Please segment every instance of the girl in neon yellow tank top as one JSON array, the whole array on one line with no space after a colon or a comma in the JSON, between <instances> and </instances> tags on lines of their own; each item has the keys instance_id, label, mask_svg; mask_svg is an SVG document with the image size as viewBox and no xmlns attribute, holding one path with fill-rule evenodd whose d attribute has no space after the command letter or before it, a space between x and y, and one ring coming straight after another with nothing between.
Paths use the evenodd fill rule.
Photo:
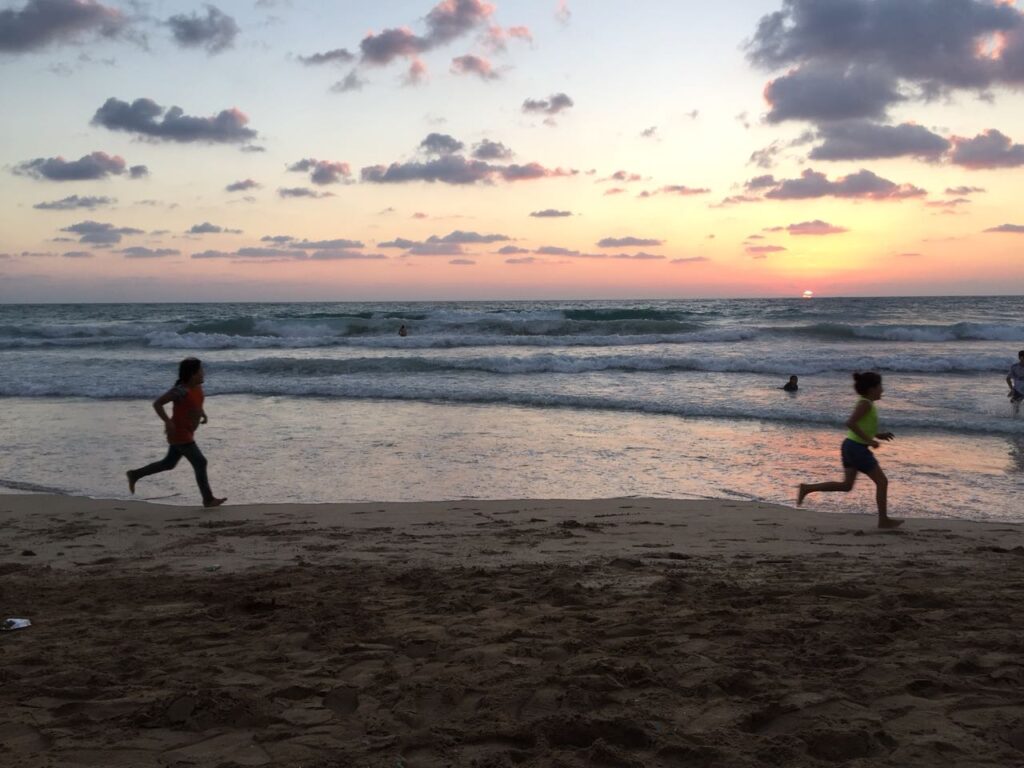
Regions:
<instances>
[{"instance_id":1,"label":"girl in neon yellow tank top","mask_svg":"<svg viewBox=\"0 0 1024 768\"><path fill-rule=\"evenodd\" d=\"M849 492L854 486L858 473L862 472L872 479L876 486L876 498L879 528L890 529L900 526L904 522L887 516L887 479L871 449L880 447L879 441L891 441L895 436L890 432L880 432L878 428L878 413L875 404L883 396L882 378L877 372L853 373L854 387L859 397L853 412L846 423L848 431L841 448L844 480L810 484L799 484L797 506L801 506L807 494L818 492Z\"/></svg>"}]
</instances>

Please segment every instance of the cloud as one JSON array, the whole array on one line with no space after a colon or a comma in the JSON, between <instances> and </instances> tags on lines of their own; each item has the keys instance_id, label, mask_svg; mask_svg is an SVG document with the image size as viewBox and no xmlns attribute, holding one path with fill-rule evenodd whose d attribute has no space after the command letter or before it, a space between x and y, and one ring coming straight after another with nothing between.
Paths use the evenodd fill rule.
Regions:
<instances>
[{"instance_id":1,"label":"cloud","mask_svg":"<svg viewBox=\"0 0 1024 768\"><path fill-rule=\"evenodd\" d=\"M410 63L407 72L402 81L405 86L416 86L421 84L426 81L428 73L427 68L423 61L414 58Z\"/></svg>"},{"instance_id":2,"label":"cloud","mask_svg":"<svg viewBox=\"0 0 1024 768\"><path fill-rule=\"evenodd\" d=\"M196 117L185 115L181 108L174 106L166 110L148 98L137 99L130 104L111 97L95 113L92 123L116 131L123 131L158 140L181 142L234 143L249 141L258 133L246 127L250 119L236 108L226 109L211 117Z\"/></svg>"},{"instance_id":3,"label":"cloud","mask_svg":"<svg viewBox=\"0 0 1024 768\"><path fill-rule=\"evenodd\" d=\"M473 265L477 263L472 259L460 258L455 258L457 259L452 259L447 263L454 265L461 265L459 266L468 265Z\"/></svg>"},{"instance_id":4,"label":"cloud","mask_svg":"<svg viewBox=\"0 0 1024 768\"><path fill-rule=\"evenodd\" d=\"M823 142L811 151L809 157L816 160L855 160L889 158L908 156L934 160L944 154L951 146L948 140L919 125L908 123L897 125L884 125L858 120L822 125L816 137Z\"/></svg>"},{"instance_id":5,"label":"cloud","mask_svg":"<svg viewBox=\"0 0 1024 768\"><path fill-rule=\"evenodd\" d=\"M885 72L859 65L837 70L813 68L797 69L768 83L764 90L764 96L771 108L766 118L771 124L789 120L830 121L858 118L880 118L885 116L888 106L903 99L897 88L895 80Z\"/></svg>"},{"instance_id":6,"label":"cloud","mask_svg":"<svg viewBox=\"0 0 1024 768\"><path fill-rule=\"evenodd\" d=\"M300 241L295 241L294 238L289 238L289 248L304 250L335 250L360 249L366 247L362 241L343 238L311 241L307 239Z\"/></svg>"},{"instance_id":7,"label":"cloud","mask_svg":"<svg viewBox=\"0 0 1024 768\"><path fill-rule=\"evenodd\" d=\"M981 187L961 185L963 186L951 187L947 187L944 194L961 196L976 193L983 193L987 190Z\"/></svg>"},{"instance_id":8,"label":"cloud","mask_svg":"<svg viewBox=\"0 0 1024 768\"><path fill-rule=\"evenodd\" d=\"M521 108L523 113L532 114L544 114L550 116L556 115L574 106L573 100L566 93L557 93L546 99L526 99L523 103Z\"/></svg>"},{"instance_id":9,"label":"cloud","mask_svg":"<svg viewBox=\"0 0 1024 768\"><path fill-rule=\"evenodd\" d=\"M309 172L312 183L323 186L331 184L348 182L351 175L351 169L348 163L333 161L324 161L310 158L297 161L286 169L291 172Z\"/></svg>"},{"instance_id":10,"label":"cloud","mask_svg":"<svg viewBox=\"0 0 1024 768\"><path fill-rule=\"evenodd\" d=\"M649 198L660 194L682 196L690 196L701 195L709 193L711 189L705 188L694 188L683 185L667 185L655 190L646 190L641 192L637 197L644 198Z\"/></svg>"},{"instance_id":11,"label":"cloud","mask_svg":"<svg viewBox=\"0 0 1024 768\"><path fill-rule=\"evenodd\" d=\"M616 187L614 188L610 188L603 192L604 196L609 196L621 194L625 193L627 191L623 188Z\"/></svg>"},{"instance_id":12,"label":"cloud","mask_svg":"<svg viewBox=\"0 0 1024 768\"><path fill-rule=\"evenodd\" d=\"M69 161L60 156L51 158L38 158L20 163L12 169L13 173L42 180L64 181L98 180L114 175L125 174L126 166L125 160L119 156L97 151L76 160Z\"/></svg>"},{"instance_id":13,"label":"cloud","mask_svg":"<svg viewBox=\"0 0 1024 768\"><path fill-rule=\"evenodd\" d=\"M426 34L419 36L406 27L386 29L378 34L369 34L359 43L363 63L381 66L388 64L397 58L412 58L438 47L447 44L477 28L487 26L489 17L493 14L494 6L482 0L442 0L425 16Z\"/></svg>"},{"instance_id":14,"label":"cloud","mask_svg":"<svg viewBox=\"0 0 1024 768\"><path fill-rule=\"evenodd\" d=\"M262 263L285 262L380 260L387 260L387 256L383 254L366 253L344 249L322 249L307 253L302 250L285 250L270 248L246 247L230 252L211 250L193 253L190 258L197 260L226 259L236 263Z\"/></svg>"},{"instance_id":15,"label":"cloud","mask_svg":"<svg viewBox=\"0 0 1024 768\"><path fill-rule=\"evenodd\" d=\"M529 28L525 26L515 26L504 28L498 25L492 25L487 32L485 40L485 45L492 51L500 52L507 49L506 40L511 39L520 40L529 43L533 43L533 37Z\"/></svg>"},{"instance_id":16,"label":"cloud","mask_svg":"<svg viewBox=\"0 0 1024 768\"><path fill-rule=\"evenodd\" d=\"M414 241L402 238L397 238L391 241L379 242L377 247L384 248L392 248L405 250L413 247L419 244L418 241Z\"/></svg>"},{"instance_id":17,"label":"cloud","mask_svg":"<svg viewBox=\"0 0 1024 768\"><path fill-rule=\"evenodd\" d=\"M748 164L756 165L761 168L768 169L774 167L777 156L781 153L784 148L783 144L778 141L773 141L772 143L758 150L753 151L748 160Z\"/></svg>"},{"instance_id":18,"label":"cloud","mask_svg":"<svg viewBox=\"0 0 1024 768\"><path fill-rule=\"evenodd\" d=\"M451 64L451 73L458 75L475 75L486 81L499 79L499 74L493 70L491 63L488 60L478 56L468 54L453 58Z\"/></svg>"},{"instance_id":19,"label":"cloud","mask_svg":"<svg viewBox=\"0 0 1024 768\"><path fill-rule=\"evenodd\" d=\"M355 56L346 49L339 48L320 53L315 53L309 56L298 56L300 62L307 66L317 66L327 64L346 64L355 60Z\"/></svg>"},{"instance_id":20,"label":"cloud","mask_svg":"<svg viewBox=\"0 0 1024 768\"><path fill-rule=\"evenodd\" d=\"M181 14L168 18L165 24L171 28L174 39L181 47L192 48L203 47L211 54L216 54L232 46L240 30L235 20L212 5L206 5L206 17L193 13L188 16Z\"/></svg>"},{"instance_id":21,"label":"cloud","mask_svg":"<svg viewBox=\"0 0 1024 768\"><path fill-rule=\"evenodd\" d=\"M318 198L331 197L334 195L329 192L320 192L304 187L294 187L290 188L278 188L278 195L283 198Z\"/></svg>"},{"instance_id":22,"label":"cloud","mask_svg":"<svg viewBox=\"0 0 1024 768\"><path fill-rule=\"evenodd\" d=\"M489 234L485 235L476 232L456 230L442 237L432 236L427 239L426 243L453 243L470 244L491 243L509 241L511 238L506 235L500 234Z\"/></svg>"},{"instance_id":23,"label":"cloud","mask_svg":"<svg viewBox=\"0 0 1024 768\"><path fill-rule=\"evenodd\" d=\"M118 250L126 259L140 259L161 258L180 254L180 250L166 248L152 249L140 246L135 246Z\"/></svg>"},{"instance_id":24,"label":"cloud","mask_svg":"<svg viewBox=\"0 0 1024 768\"><path fill-rule=\"evenodd\" d=\"M94 257L93 253L88 251L67 251L62 254L62 258L75 259L90 259Z\"/></svg>"},{"instance_id":25,"label":"cloud","mask_svg":"<svg viewBox=\"0 0 1024 768\"><path fill-rule=\"evenodd\" d=\"M420 143L419 148L427 154L440 155L447 155L456 153L464 149L465 145L460 141L449 135L440 133L432 132L425 137Z\"/></svg>"},{"instance_id":26,"label":"cloud","mask_svg":"<svg viewBox=\"0 0 1024 768\"><path fill-rule=\"evenodd\" d=\"M598 179L595 183L603 183L613 181L615 182L626 183L638 182L643 180L643 176L639 174L626 171L627 170L618 170L610 175L610 176Z\"/></svg>"},{"instance_id":27,"label":"cloud","mask_svg":"<svg viewBox=\"0 0 1024 768\"><path fill-rule=\"evenodd\" d=\"M137 165L129 167L129 173L131 178L136 179L146 177L150 175L149 168L145 165Z\"/></svg>"},{"instance_id":28,"label":"cloud","mask_svg":"<svg viewBox=\"0 0 1024 768\"><path fill-rule=\"evenodd\" d=\"M572 13L568 6L568 0L558 0L555 15L556 20L563 24L568 24L571 18Z\"/></svg>"},{"instance_id":29,"label":"cloud","mask_svg":"<svg viewBox=\"0 0 1024 768\"><path fill-rule=\"evenodd\" d=\"M527 256L523 257L514 257L505 259L505 264L518 265L539 263L543 263L533 256Z\"/></svg>"},{"instance_id":30,"label":"cloud","mask_svg":"<svg viewBox=\"0 0 1024 768\"><path fill-rule=\"evenodd\" d=\"M813 235L818 236L845 233L848 229L838 226L830 224L819 219L803 222L789 225L786 229L791 235Z\"/></svg>"},{"instance_id":31,"label":"cloud","mask_svg":"<svg viewBox=\"0 0 1024 768\"><path fill-rule=\"evenodd\" d=\"M663 241L658 239L630 237L628 236L619 238L611 237L604 238L597 242L598 247L605 248L638 247L661 246Z\"/></svg>"},{"instance_id":32,"label":"cloud","mask_svg":"<svg viewBox=\"0 0 1024 768\"><path fill-rule=\"evenodd\" d=\"M535 249L534 253L540 255L577 257L582 255L580 251L556 246L543 246Z\"/></svg>"},{"instance_id":33,"label":"cloud","mask_svg":"<svg viewBox=\"0 0 1024 768\"><path fill-rule=\"evenodd\" d=\"M750 245L745 248L746 252L757 257L763 257L770 253L774 253L783 252L787 250L785 247L773 245Z\"/></svg>"},{"instance_id":34,"label":"cloud","mask_svg":"<svg viewBox=\"0 0 1024 768\"><path fill-rule=\"evenodd\" d=\"M985 232L992 233L1005 233L1024 234L1024 225L1012 224L1007 223L984 230Z\"/></svg>"},{"instance_id":35,"label":"cloud","mask_svg":"<svg viewBox=\"0 0 1024 768\"><path fill-rule=\"evenodd\" d=\"M38 203L33 206L35 209L46 210L69 210L82 209L93 210L97 208L112 205L117 202L113 198L102 196L86 196L72 195L55 201Z\"/></svg>"},{"instance_id":36,"label":"cloud","mask_svg":"<svg viewBox=\"0 0 1024 768\"><path fill-rule=\"evenodd\" d=\"M674 264L686 264L707 262L711 261L708 257L700 256L694 257L685 257L672 259L669 263Z\"/></svg>"},{"instance_id":37,"label":"cloud","mask_svg":"<svg viewBox=\"0 0 1024 768\"><path fill-rule=\"evenodd\" d=\"M642 130L640 136L643 138L653 139L657 138L657 130L658 130L656 126L652 126Z\"/></svg>"},{"instance_id":38,"label":"cloud","mask_svg":"<svg viewBox=\"0 0 1024 768\"><path fill-rule=\"evenodd\" d=\"M344 93L361 90L368 82L364 79L360 78L357 71L353 70L346 75L343 79L333 84L330 89L333 93Z\"/></svg>"},{"instance_id":39,"label":"cloud","mask_svg":"<svg viewBox=\"0 0 1024 768\"><path fill-rule=\"evenodd\" d=\"M473 146L472 158L480 160L502 160L511 158L514 154L511 150L502 143L485 139Z\"/></svg>"},{"instance_id":40,"label":"cloud","mask_svg":"<svg viewBox=\"0 0 1024 768\"><path fill-rule=\"evenodd\" d=\"M393 163L388 166L380 165L361 168L361 180L370 183L403 183L416 181L437 182L455 185L464 185L501 180L512 182L550 177L570 176L575 173L560 168L550 169L536 163L504 165L491 164L481 160L467 160L462 154L447 154L420 162Z\"/></svg>"},{"instance_id":41,"label":"cloud","mask_svg":"<svg viewBox=\"0 0 1024 768\"><path fill-rule=\"evenodd\" d=\"M143 230L129 227L117 227L112 224L87 220L62 228L60 231L73 233L79 235L79 242L106 245L119 243L123 236L144 234Z\"/></svg>"},{"instance_id":42,"label":"cloud","mask_svg":"<svg viewBox=\"0 0 1024 768\"><path fill-rule=\"evenodd\" d=\"M772 177L758 177L748 182L747 188L752 190L765 188L767 191L764 196L769 199L783 200L800 199L811 199L829 196L841 198L876 200L897 200L924 196L927 191L910 184L898 184L880 177L868 170L863 170L829 181L826 175L807 168L798 179L785 179L777 180Z\"/></svg>"},{"instance_id":43,"label":"cloud","mask_svg":"<svg viewBox=\"0 0 1024 768\"><path fill-rule=\"evenodd\" d=\"M777 101L766 91L778 119L796 118L881 117L887 106L904 99L928 100L957 89L983 90L999 84L1018 86L1024 83L1024 15L1013 3L984 0L907 0L883 2L876 0L845 0L825 3L818 0L784 0L783 9L763 16L746 50L751 63L768 69L797 68L773 84L788 80L788 92Z\"/></svg>"},{"instance_id":44,"label":"cloud","mask_svg":"<svg viewBox=\"0 0 1024 768\"><path fill-rule=\"evenodd\" d=\"M960 197L948 200L928 201L924 204L928 207L951 209L972 202L967 198Z\"/></svg>"},{"instance_id":45,"label":"cloud","mask_svg":"<svg viewBox=\"0 0 1024 768\"><path fill-rule=\"evenodd\" d=\"M995 129L990 129L970 139L953 136L953 149L950 156L951 163L973 169L987 169L1017 167L1024 164L1024 144L1014 144L1011 139Z\"/></svg>"},{"instance_id":46,"label":"cloud","mask_svg":"<svg viewBox=\"0 0 1024 768\"><path fill-rule=\"evenodd\" d=\"M445 256L462 255L464 251L461 244L456 243L435 242L431 243L417 243L407 250L406 255L419 256Z\"/></svg>"},{"instance_id":47,"label":"cloud","mask_svg":"<svg viewBox=\"0 0 1024 768\"><path fill-rule=\"evenodd\" d=\"M606 256L610 259L627 260L662 260L666 258L661 255L652 254L644 252L639 252L632 254L623 253Z\"/></svg>"},{"instance_id":48,"label":"cloud","mask_svg":"<svg viewBox=\"0 0 1024 768\"><path fill-rule=\"evenodd\" d=\"M501 255L526 254L530 253L529 249L511 245L508 245L498 249L497 253Z\"/></svg>"},{"instance_id":49,"label":"cloud","mask_svg":"<svg viewBox=\"0 0 1024 768\"><path fill-rule=\"evenodd\" d=\"M246 178L246 179L234 182L226 186L225 190L229 192L236 192L259 188L262 186L251 178Z\"/></svg>"},{"instance_id":50,"label":"cloud","mask_svg":"<svg viewBox=\"0 0 1024 768\"><path fill-rule=\"evenodd\" d=\"M224 228L224 227L207 222L194 225L188 230L187 234L241 234L242 230Z\"/></svg>"},{"instance_id":51,"label":"cloud","mask_svg":"<svg viewBox=\"0 0 1024 768\"><path fill-rule=\"evenodd\" d=\"M564 211L549 208L532 212L528 215L531 217L540 218L555 218L570 217L573 215L571 211Z\"/></svg>"},{"instance_id":52,"label":"cloud","mask_svg":"<svg viewBox=\"0 0 1024 768\"><path fill-rule=\"evenodd\" d=\"M40 49L52 44L73 41L89 35L111 38L116 36L126 28L127 20L119 10L106 6L95 0L29 0L22 8L0 10L0 52L18 53Z\"/></svg>"}]
</instances>

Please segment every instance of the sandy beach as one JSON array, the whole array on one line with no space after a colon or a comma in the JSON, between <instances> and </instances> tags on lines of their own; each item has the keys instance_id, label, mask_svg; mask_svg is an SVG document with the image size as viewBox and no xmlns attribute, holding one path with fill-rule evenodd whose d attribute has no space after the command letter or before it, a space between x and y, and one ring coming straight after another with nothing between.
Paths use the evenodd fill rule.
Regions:
<instances>
[{"instance_id":1,"label":"sandy beach","mask_svg":"<svg viewBox=\"0 0 1024 768\"><path fill-rule=\"evenodd\" d=\"M31 629L0 633L0 758L5 766L476 766L1007 766L1024 764L1024 529L1003 523L913 520L897 532L878 532L872 515L837 515L750 502L629 499L238 506L209 511L144 503L36 495L0 495L0 616L31 618Z\"/></svg>"}]
</instances>

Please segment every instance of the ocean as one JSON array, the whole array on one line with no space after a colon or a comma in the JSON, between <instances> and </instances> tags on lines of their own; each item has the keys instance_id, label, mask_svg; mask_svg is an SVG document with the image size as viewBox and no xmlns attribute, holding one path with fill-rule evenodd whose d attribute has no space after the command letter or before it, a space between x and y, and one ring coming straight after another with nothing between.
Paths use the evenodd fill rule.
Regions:
<instances>
[{"instance_id":1,"label":"ocean","mask_svg":"<svg viewBox=\"0 0 1024 768\"><path fill-rule=\"evenodd\" d=\"M209 459L214 490L235 502L338 501L610 496L723 497L791 503L797 482L838 478L842 425L855 402L850 373L875 369L884 375L886 394L879 405L883 426L898 435L877 454L890 477L891 515L1024 521L1024 418L1012 417L1003 378L1024 342L1024 297L546 302L0 305L0 415L5 449L0 453L0 487L125 497L124 470L162 456L162 432L148 402L174 383L177 361L192 354L204 360L209 421L196 438ZM191 505L197 499L189 467L140 482L139 497ZM873 513L872 483L863 479L853 493L812 496L811 509ZM780 390L791 373L801 378L795 395Z\"/></svg>"}]
</instances>

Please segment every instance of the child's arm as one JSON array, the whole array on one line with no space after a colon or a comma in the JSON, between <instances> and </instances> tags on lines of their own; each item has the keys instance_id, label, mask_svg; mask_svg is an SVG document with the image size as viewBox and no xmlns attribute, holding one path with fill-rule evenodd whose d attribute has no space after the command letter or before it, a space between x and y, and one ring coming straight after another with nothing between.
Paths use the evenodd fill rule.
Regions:
<instances>
[{"instance_id":1,"label":"child's arm","mask_svg":"<svg viewBox=\"0 0 1024 768\"><path fill-rule=\"evenodd\" d=\"M169 431L173 428L172 421L165 411L164 406L168 403L172 402L178 398L178 394L176 388L172 388L155 400L152 405L156 413L164 423L165 431Z\"/></svg>"},{"instance_id":2,"label":"child's arm","mask_svg":"<svg viewBox=\"0 0 1024 768\"><path fill-rule=\"evenodd\" d=\"M878 443L874 438L867 435L860 429L857 422L867 414L872 405L866 400L860 400L856 406L853 412L847 421L846 426L866 443L872 447L878 447Z\"/></svg>"},{"instance_id":3,"label":"child's arm","mask_svg":"<svg viewBox=\"0 0 1024 768\"><path fill-rule=\"evenodd\" d=\"M205 424L208 422L208 418L205 409L201 409L200 412L200 422L201 424Z\"/></svg>"}]
</instances>

